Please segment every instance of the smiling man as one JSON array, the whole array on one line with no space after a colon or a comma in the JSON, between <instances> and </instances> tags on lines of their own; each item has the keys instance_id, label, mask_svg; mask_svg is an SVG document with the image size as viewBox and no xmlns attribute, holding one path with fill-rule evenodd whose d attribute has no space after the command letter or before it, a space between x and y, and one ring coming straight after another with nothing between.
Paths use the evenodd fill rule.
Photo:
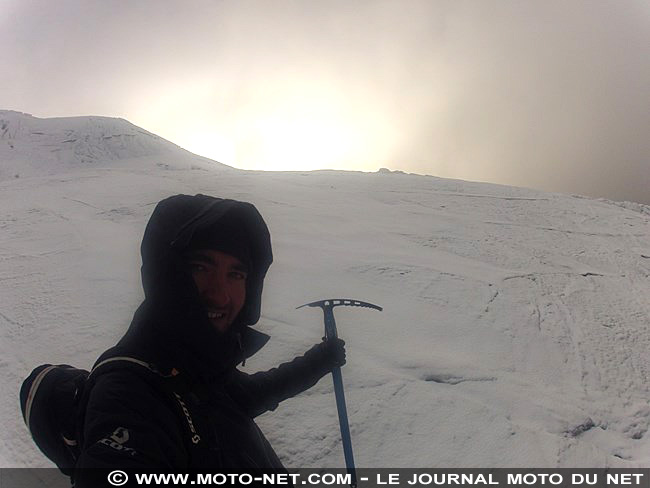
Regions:
<instances>
[{"instance_id":1,"label":"smiling man","mask_svg":"<svg viewBox=\"0 0 650 488\"><path fill-rule=\"evenodd\" d=\"M209 319L216 329L223 333L227 331L238 315L244 305L246 296L246 281L249 264L244 264L236 257L225 252L209 249L203 249L191 252L188 259L191 272L198 294L204 305Z\"/></svg>"},{"instance_id":2,"label":"smiling man","mask_svg":"<svg viewBox=\"0 0 650 488\"><path fill-rule=\"evenodd\" d=\"M90 468L179 471L194 468L213 471L244 471L261 468L285 472L282 463L254 421L255 416L277 407L278 403L311 387L334 367L346 362L343 341L325 341L313 347L304 355L269 371L248 375L236 367L261 348L270 337L251 328L259 319L264 278L272 260L269 232L259 212L252 204L200 195L177 195L160 201L148 222L141 246L142 262L141 271L145 297L124 337L97 360L86 389L86 408L82 431L82 452L74 476L77 487L93 486Z\"/></svg>"}]
</instances>

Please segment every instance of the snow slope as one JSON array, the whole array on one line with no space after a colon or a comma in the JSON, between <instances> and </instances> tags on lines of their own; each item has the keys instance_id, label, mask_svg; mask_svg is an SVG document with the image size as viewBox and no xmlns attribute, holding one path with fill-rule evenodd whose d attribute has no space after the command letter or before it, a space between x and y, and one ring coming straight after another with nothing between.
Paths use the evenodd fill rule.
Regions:
<instances>
[{"instance_id":1,"label":"snow slope","mask_svg":"<svg viewBox=\"0 0 650 488\"><path fill-rule=\"evenodd\" d=\"M32 160L45 150L42 140L30 133L12 148L13 160L0 159L2 174L20 171L21 177L0 180L0 376L2 384L0 466L48 466L22 425L17 396L20 383L33 367L46 361L87 367L123 334L140 299L138 246L145 224L157 200L174 193L202 193L251 201L259 207L271 228L275 257L265 288L263 315L258 327L273 337L267 346L245 366L248 372L270 367L301 353L322 337L322 314L314 309L294 310L297 305L322 298L351 297L383 305L383 313L362 309L336 309L339 333L347 341L348 363L343 369L356 461L360 467L634 467L649 463L650 285L650 216L646 207L509 187L402 174L319 171L300 173L245 172L190 157L152 135L142 137L162 152L143 154L141 142L95 162L63 158L67 142L52 143L62 159ZM260 418L260 425L288 467L344 466L331 381L326 377L315 387ZM50 133L75 132L77 141L95 137L94 118L53 120Z\"/></svg>"},{"instance_id":2,"label":"snow slope","mask_svg":"<svg viewBox=\"0 0 650 488\"><path fill-rule=\"evenodd\" d=\"M193 166L202 168L211 167L220 163L198 157L167 141L134 125L123 119L103 117L77 117L41 119L28 114L0 109L0 180L11 178L48 174L60 174L65 171L87 167L96 167L109 161L115 167L120 161L154 156L158 165L183 169Z\"/></svg>"}]
</instances>

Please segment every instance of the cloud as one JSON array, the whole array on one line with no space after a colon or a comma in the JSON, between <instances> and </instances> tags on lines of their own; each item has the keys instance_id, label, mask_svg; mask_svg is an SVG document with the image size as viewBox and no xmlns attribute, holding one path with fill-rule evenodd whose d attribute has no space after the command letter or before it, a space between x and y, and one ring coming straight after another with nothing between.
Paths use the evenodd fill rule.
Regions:
<instances>
[{"instance_id":1,"label":"cloud","mask_svg":"<svg viewBox=\"0 0 650 488\"><path fill-rule=\"evenodd\" d=\"M367 152L354 154L362 167L380 166L457 178L487 181L650 203L650 145L650 8L645 0L502 1L337 1L320 2L282 1L191 1L180 4L168 1L117 2L5 0L8 6L0 20L0 64L11 67L0 78L0 106L46 115L98 114L122 116L173 140L181 133L209 127L243 140L256 114L268 114L269 106L295 103L295 93L307 93L355 113L354 128Z\"/></svg>"}]
</instances>

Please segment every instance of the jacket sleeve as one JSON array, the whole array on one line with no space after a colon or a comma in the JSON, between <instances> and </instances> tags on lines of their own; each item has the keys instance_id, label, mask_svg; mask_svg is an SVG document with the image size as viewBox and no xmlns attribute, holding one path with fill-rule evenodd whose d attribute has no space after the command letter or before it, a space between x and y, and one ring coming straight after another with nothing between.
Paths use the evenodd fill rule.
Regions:
<instances>
[{"instance_id":1,"label":"jacket sleeve","mask_svg":"<svg viewBox=\"0 0 650 488\"><path fill-rule=\"evenodd\" d=\"M280 402L292 397L314 386L321 378L332 370L333 365L322 343L314 346L302 356L297 357L291 361L270 370L249 375L236 369L233 380L229 386L229 394L251 417L255 417L269 410L274 410Z\"/></svg>"},{"instance_id":2,"label":"jacket sleeve","mask_svg":"<svg viewBox=\"0 0 650 488\"><path fill-rule=\"evenodd\" d=\"M99 376L91 390L88 400L83 423L81 455L76 465L74 478L76 488L85 488L93 486L92 478L94 470L88 468L116 469L171 470L187 467L188 457L184 444L183 433L177 416L162 392L136 374L128 371L116 371Z\"/></svg>"}]
</instances>

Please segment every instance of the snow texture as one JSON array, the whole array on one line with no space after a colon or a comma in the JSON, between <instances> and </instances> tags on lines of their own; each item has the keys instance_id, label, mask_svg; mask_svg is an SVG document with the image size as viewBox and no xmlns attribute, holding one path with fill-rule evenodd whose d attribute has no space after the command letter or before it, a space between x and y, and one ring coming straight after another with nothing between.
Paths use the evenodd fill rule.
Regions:
<instances>
[{"instance_id":1,"label":"snow texture","mask_svg":"<svg viewBox=\"0 0 650 488\"><path fill-rule=\"evenodd\" d=\"M265 217L272 232L275 258L266 283L260 329L273 337L267 346L245 366L247 371L269 368L304 351L323 336L322 314L316 309L294 307L314 300L339 297L364 300L383 306L385 311L337 307L338 332L347 342L348 362L343 371L356 462L361 467L640 467L649 463L650 390L650 214L648 207L509 187L390 172L366 173L337 171L281 172L240 171L193 155L125 121L99 117L41 119L2 110L0 120L0 376L2 384L0 467L51 466L32 442L19 414L18 390L22 381L38 363L67 363L86 368L122 335L142 297L139 280L139 241L156 201L175 193L203 193L253 202ZM258 419L261 426L288 468L344 466L331 379L325 377L317 386Z\"/></svg>"}]
</instances>

